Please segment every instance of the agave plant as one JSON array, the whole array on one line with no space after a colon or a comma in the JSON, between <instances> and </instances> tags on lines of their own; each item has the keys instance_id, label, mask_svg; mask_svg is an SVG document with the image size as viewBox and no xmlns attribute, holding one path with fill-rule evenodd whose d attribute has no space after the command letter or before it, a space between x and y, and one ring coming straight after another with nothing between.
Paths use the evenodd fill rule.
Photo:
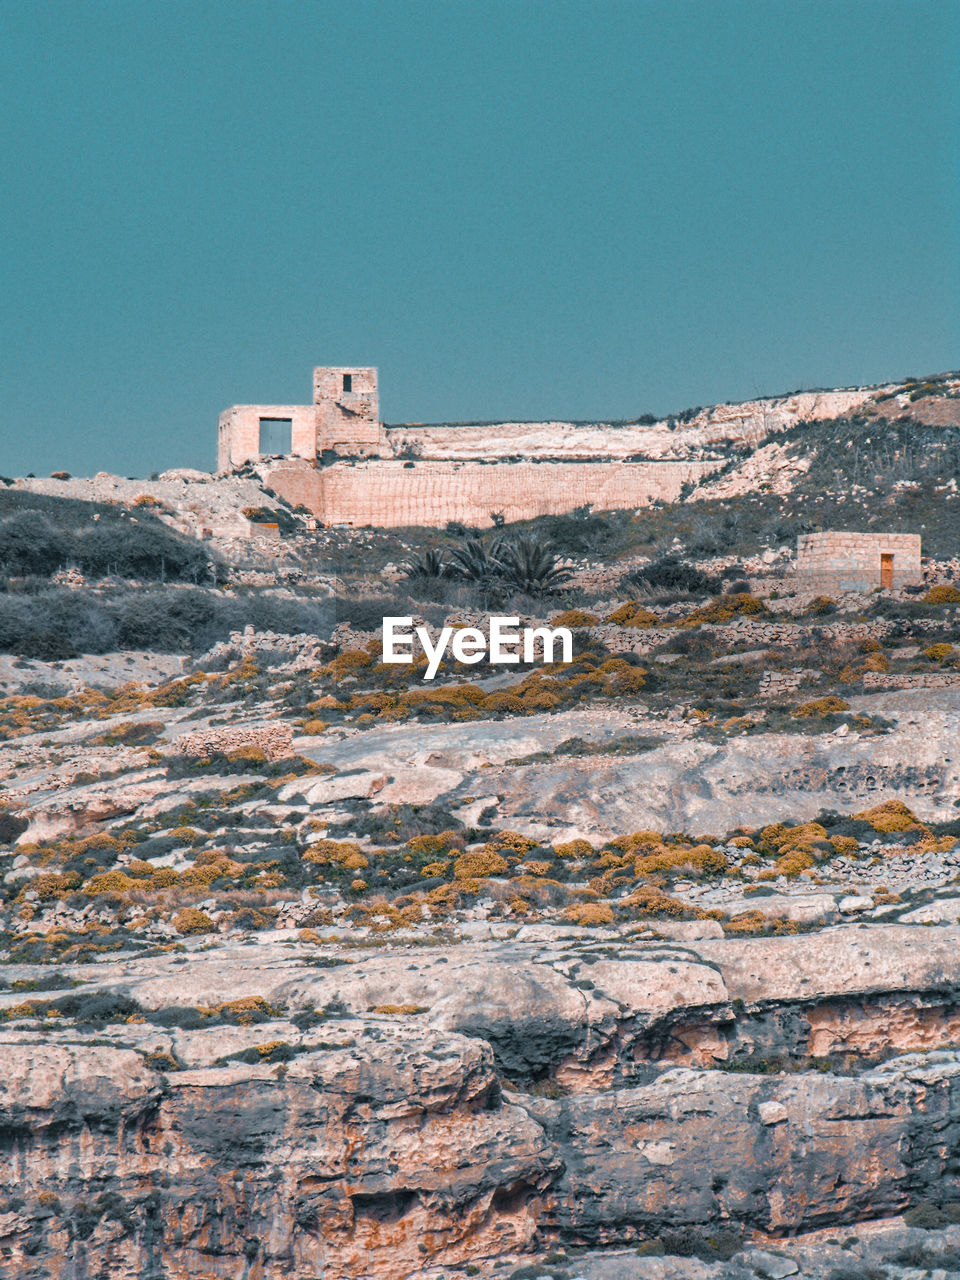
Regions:
<instances>
[{"instance_id":1,"label":"agave plant","mask_svg":"<svg viewBox=\"0 0 960 1280\"><path fill-rule=\"evenodd\" d=\"M412 557L402 562L400 567L406 577L412 579L437 579L449 576L450 566L441 553L429 548L421 557Z\"/></svg>"},{"instance_id":2,"label":"agave plant","mask_svg":"<svg viewBox=\"0 0 960 1280\"><path fill-rule=\"evenodd\" d=\"M558 558L549 543L525 536L505 544L499 549L498 559L502 578L512 587L529 595L540 596L549 594L560 588L570 578L570 571L558 564Z\"/></svg>"},{"instance_id":3,"label":"agave plant","mask_svg":"<svg viewBox=\"0 0 960 1280\"><path fill-rule=\"evenodd\" d=\"M481 603L485 607L492 607L500 601L503 589L503 577L500 559L501 540L496 539L487 547L479 538L472 538L463 545L452 550L452 575L470 582L478 588Z\"/></svg>"},{"instance_id":4,"label":"agave plant","mask_svg":"<svg viewBox=\"0 0 960 1280\"><path fill-rule=\"evenodd\" d=\"M478 583L489 582L501 576L501 566L499 556L501 544L498 538L487 548L479 538L471 538L463 546L454 548L452 552L452 568L456 576Z\"/></svg>"}]
</instances>

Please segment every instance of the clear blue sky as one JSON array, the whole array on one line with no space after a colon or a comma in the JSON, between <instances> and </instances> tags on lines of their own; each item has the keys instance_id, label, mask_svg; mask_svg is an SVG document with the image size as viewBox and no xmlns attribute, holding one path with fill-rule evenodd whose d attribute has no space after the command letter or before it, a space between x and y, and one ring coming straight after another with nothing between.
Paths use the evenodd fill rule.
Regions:
<instances>
[{"instance_id":1,"label":"clear blue sky","mask_svg":"<svg viewBox=\"0 0 960 1280\"><path fill-rule=\"evenodd\" d=\"M308 402L314 364L378 364L386 421L633 416L805 386L847 384L960 367L960 174L960 6L953 0L709 0L505 0L292 0L0 1L0 472L146 473L174 465L212 466L218 411L234 402Z\"/></svg>"}]
</instances>

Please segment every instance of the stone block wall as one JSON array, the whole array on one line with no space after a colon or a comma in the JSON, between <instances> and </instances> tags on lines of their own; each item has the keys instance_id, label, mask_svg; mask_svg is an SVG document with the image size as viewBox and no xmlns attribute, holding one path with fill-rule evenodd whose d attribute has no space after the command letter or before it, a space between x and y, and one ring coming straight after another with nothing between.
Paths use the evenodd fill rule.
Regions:
<instances>
[{"instance_id":1,"label":"stone block wall","mask_svg":"<svg viewBox=\"0 0 960 1280\"><path fill-rule=\"evenodd\" d=\"M376 368L336 367L319 367L314 370L313 393L317 425L317 452L339 448L353 452L378 451L383 440L379 414L378 377Z\"/></svg>"},{"instance_id":2,"label":"stone block wall","mask_svg":"<svg viewBox=\"0 0 960 1280\"><path fill-rule=\"evenodd\" d=\"M905 690L939 688L960 688L960 672L926 672L898 674L894 673L868 673L863 675L863 687L865 691L888 690Z\"/></svg>"},{"instance_id":3,"label":"stone block wall","mask_svg":"<svg viewBox=\"0 0 960 1280\"><path fill-rule=\"evenodd\" d=\"M393 459L336 463L320 469L281 467L268 473L265 483L293 505L304 505L326 524L372 525L380 527L441 526L452 520L479 527L492 526L492 513L501 513L508 522L542 515L565 513L587 503L599 510L640 508L657 501L676 502L683 485L717 469L719 462L498 463L417 461L412 463Z\"/></svg>"},{"instance_id":4,"label":"stone block wall","mask_svg":"<svg viewBox=\"0 0 960 1280\"><path fill-rule=\"evenodd\" d=\"M218 441L218 471L224 473L249 461L260 457L260 418L292 419L292 455L313 460L317 453L317 422L315 406L244 405L231 407L220 415Z\"/></svg>"},{"instance_id":5,"label":"stone block wall","mask_svg":"<svg viewBox=\"0 0 960 1280\"><path fill-rule=\"evenodd\" d=\"M244 659L273 666L284 664L292 670L312 670L324 663L323 642L319 635L311 633L288 633L258 632L250 627L244 632L231 632L227 640L215 642L204 654L193 661L192 670L221 670ZM331 630L335 614L335 603L329 603Z\"/></svg>"},{"instance_id":6,"label":"stone block wall","mask_svg":"<svg viewBox=\"0 0 960 1280\"><path fill-rule=\"evenodd\" d=\"M703 409L686 422L608 423L546 422L385 426L380 421L378 370L373 367L323 366L313 370L313 404L304 406L246 405L225 410L220 419L218 467L221 474L260 457L260 418L290 418L292 425L291 447L284 460L326 464L336 456L353 469L324 466L322 476L286 476L274 487L292 502L306 506L324 523L379 526L438 525L454 519L473 525L489 525L492 511L509 521L569 511L587 504L597 509L623 509L676 500L685 481L699 480L719 469L726 455L721 447L736 441L757 444L764 435L803 420L841 414L870 395L862 390L816 393ZM383 459L382 469L363 471L352 464Z\"/></svg>"},{"instance_id":7,"label":"stone block wall","mask_svg":"<svg viewBox=\"0 0 960 1280\"><path fill-rule=\"evenodd\" d=\"M764 671L761 676L759 686L759 696L768 697L788 695L796 693L813 681L820 679L822 672L808 669L794 669L787 671Z\"/></svg>"},{"instance_id":8,"label":"stone block wall","mask_svg":"<svg viewBox=\"0 0 960 1280\"><path fill-rule=\"evenodd\" d=\"M202 757L212 752L221 752L226 754L248 748L260 748L269 760L285 759L292 755L292 727L289 723L271 722L256 724L240 724L222 728L201 730L178 737L174 744L174 749L178 754Z\"/></svg>"},{"instance_id":9,"label":"stone block wall","mask_svg":"<svg viewBox=\"0 0 960 1280\"><path fill-rule=\"evenodd\" d=\"M273 541L280 541L280 533L278 524L244 519L244 532L246 537L251 538L261 537Z\"/></svg>"},{"instance_id":10,"label":"stone block wall","mask_svg":"<svg viewBox=\"0 0 960 1280\"><path fill-rule=\"evenodd\" d=\"M797 556L798 590L802 593L831 595L846 591L869 591L881 586L881 555L893 555L893 590L922 582L920 536L915 534L893 534L832 531L798 536Z\"/></svg>"}]
</instances>

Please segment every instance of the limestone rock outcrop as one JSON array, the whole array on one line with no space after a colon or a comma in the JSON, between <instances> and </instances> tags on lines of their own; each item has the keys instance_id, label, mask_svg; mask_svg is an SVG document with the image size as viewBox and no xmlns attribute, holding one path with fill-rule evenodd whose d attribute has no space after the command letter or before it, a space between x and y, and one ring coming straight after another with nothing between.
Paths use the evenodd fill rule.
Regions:
<instances>
[{"instance_id":1,"label":"limestone rock outcrop","mask_svg":"<svg viewBox=\"0 0 960 1280\"><path fill-rule=\"evenodd\" d=\"M279 941L139 959L76 966L81 985L65 996L0 992L6 1026L0 1038L0 1251L6 1274L71 1277L322 1277L326 1280L410 1280L423 1274L462 1273L552 1242L614 1248L676 1232L778 1236L900 1212L916 1202L960 1195L954 1152L960 1139L960 926L874 925L777 938L639 941L540 926L517 938L444 950L350 950ZM238 1025L219 1025L215 1013L232 1007L241 1014Z\"/></svg>"}]
</instances>

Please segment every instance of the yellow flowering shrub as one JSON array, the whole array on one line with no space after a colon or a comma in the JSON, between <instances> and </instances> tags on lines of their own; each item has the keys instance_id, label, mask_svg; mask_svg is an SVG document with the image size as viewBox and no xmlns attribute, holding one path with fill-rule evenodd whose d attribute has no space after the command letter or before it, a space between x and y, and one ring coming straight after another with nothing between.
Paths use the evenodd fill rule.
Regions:
<instances>
[{"instance_id":1,"label":"yellow flowering shrub","mask_svg":"<svg viewBox=\"0 0 960 1280\"><path fill-rule=\"evenodd\" d=\"M656 614L645 608L637 602L628 602L614 610L604 621L625 628L649 627L656 625L659 620Z\"/></svg>"},{"instance_id":2,"label":"yellow flowering shrub","mask_svg":"<svg viewBox=\"0 0 960 1280\"><path fill-rule=\"evenodd\" d=\"M581 628L595 626L599 621L597 615L583 610L575 609L570 609L553 616L550 620L550 626L555 627Z\"/></svg>"},{"instance_id":3,"label":"yellow flowering shrub","mask_svg":"<svg viewBox=\"0 0 960 1280\"><path fill-rule=\"evenodd\" d=\"M594 902L570 905L563 911L562 918L582 927L595 927L612 923L614 918L613 911L608 904Z\"/></svg>"},{"instance_id":4,"label":"yellow flowering shrub","mask_svg":"<svg viewBox=\"0 0 960 1280\"><path fill-rule=\"evenodd\" d=\"M726 622L735 617L764 614L768 612L766 605L759 599L746 591L717 597L709 603L694 611L680 625L686 628L697 626L702 623L715 624Z\"/></svg>"},{"instance_id":5,"label":"yellow flowering shrub","mask_svg":"<svg viewBox=\"0 0 960 1280\"><path fill-rule=\"evenodd\" d=\"M856 853L859 848L859 844L856 838L851 836L839 836L830 837L830 842L838 854L842 856L848 856Z\"/></svg>"},{"instance_id":6,"label":"yellow flowering shrub","mask_svg":"<svg viewBox=\"0 0 960 1280\"><path fill-rule=\"evenodd\" d=\"M593 855L593 846L583 838L577 838L571 841L559 843L553 846L554 851L559 858L585 858Z\"/></svg>"},{"instance_id":7,"label":"yellow flowering shrub","mask_svg":"<svg viewBox=\"0 0 960 1280\"><path fill-rule=\"evenodd\" d=\"M922 598L923 602L931 604L941 604L960 603L960 589L951 584L941 584L930 588Z\"/></svg>"},{"instance_id":8,"label":"yellow flowering shrub","mask_svg":"<svg viewBox=\"0 0 960 1280\"><path fill-rule=\"evenodd\" d=\"M482 710L492 713L521 713L525 710L524 703L516 695L505 692L492 692L485 697Z\"/></svg>"},{"instance_id":9,"label":"yellow flowering shrub","mask_svg":"<svg viewBox=\"0 0 960 1280\"><path fill-rule=\"evenodd\" d=\"M350 870L360 870L369 866L369 860L357 844L350 842L340 842L327 839L323 839L311 844L303 856L303 862L319 865L330 864L338 865Z\"/></svg>"},{"instance_id":10,"label":"yellow flowering shrub","mask_svg":"<svg viewBox=\"0 0 960 1280\"><path fill-rule=\"evenodd\" d=\"M924 650L924 656L931 661L941 663L947 662L956 657L956 651L951 644L945 643L937 643Z\"/></svg>"},{"instance_id":11,"label":"yellow flowering shrub","mask_svg":"<svg viewBox=\"0 0 960 1280\"><path fill-rule=\"evenodd\" d=\"M853 818L869 823L875 831L882 833L894 833L921 829L922 825L908 807L900 800L890 800L867 810L853 814Z\"/></svg>"},{"instance_id":12,"label":"yellow flowering shrub","mask_svg":"<svg viewBox=\"0 0 960 1280\"><path fill-rule=\"evenodd\" d=\"M122 893L134 889L143 887L142 882L128 876L118 869L114 869L91 877L82 887L82 892L91 897L106 893Z\"/></svg>"},{"instance_id":13,"label":"yellow flowering shrub","mask_svg":"<svg viewBox=\"0 0 960 1280\"><path fill-rule=\"evenodd\" d=\"M454 862L454 875L458 882L492 876L501 875L509 870L509 864L503 857L488 846L482 850L462 853Z\"/></svg>"},{"instance_id":14,"label":"yellow flowering shrub","mask_svg":"<svg viewBox=\"0 0 960 1280\"><path fill-rule=\"evenodd\" d=\"M207 914L195 907L184 907L174 917L172 923L177 932L186 936L208 933L214 931L216 926Z\"/></svg>"},{"instance_id":15,"label":"yellow flowering shrub","mask_svg":"<svg viewBox=\"0 0 960 1280\"><path fill-rule=\"evenodd\" d=\"M799 705L793 710L792 714L797 717L810 718L818 718L833 714L838 714L850 709L850 704L840 697L834 696L825 696Z\"/></svg>"}]
</instances>

